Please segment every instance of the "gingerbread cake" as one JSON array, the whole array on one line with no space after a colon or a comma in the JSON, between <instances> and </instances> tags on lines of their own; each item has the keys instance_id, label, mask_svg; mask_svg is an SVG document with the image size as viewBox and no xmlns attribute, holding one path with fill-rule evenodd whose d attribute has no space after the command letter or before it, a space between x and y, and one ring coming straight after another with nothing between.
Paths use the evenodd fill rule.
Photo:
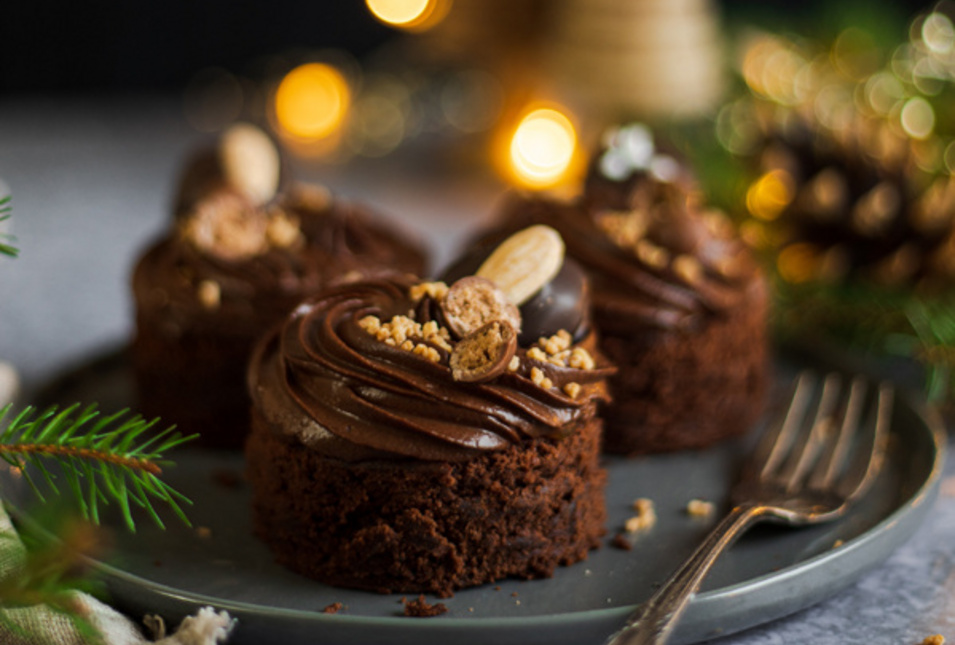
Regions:
<instances>
[{"instance_id":1,"label":"gingerbread cake","mask_svg":"<svg viewBox=\"0 0 955 645\"><path fill-rule=\"evenodd\" d=\"M476 273L449 284L388 277L346 284L306 300L256 348L249 371L253 429L246 450L255 531L285 567L328 584L384 592L452 594L454 590L508 577L533 578L551 576L557 566L583 560L603 535L605 471L598 465L601 424L596 408L607 399L606 377L613 371L596 349L587 314L587 291L576 272L564 270L562 242L553 230L538 226L507 239ZM555 289L570 291L564 300L575 304L552 316L523 316L529 303ZM530 343L517 340L529 334L536 339Z\"/></svg>"},{"instance_id":2,"label":"gingerbread cake","mask_svg":"<svg viewBox=\"0 0 955 645\"><path fill-rule=\"evenodd\" d=\"M287 180L277 151L263 131L242 123L228 130L214 147L199 151L187 164L177 197L171 231L142 254L132 276L136 330L131 352L142 413L176 423L184 433L198 432L204 445L240 448L248 427L248 403L245 387L245 370L253 343L305 297L334 282L392 270L421 273L426 261L420 248L397 230L361 207L333 198L324 187Z\"/></svg>"}]
</instances>

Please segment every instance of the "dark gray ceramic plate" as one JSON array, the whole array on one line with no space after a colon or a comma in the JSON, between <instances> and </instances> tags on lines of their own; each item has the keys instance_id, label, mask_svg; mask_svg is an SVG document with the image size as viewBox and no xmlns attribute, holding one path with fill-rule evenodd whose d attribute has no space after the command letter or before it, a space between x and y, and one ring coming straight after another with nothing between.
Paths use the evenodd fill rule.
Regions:
<instances>
[{"instance_id":1,"label":"dark gray ceramic plate","mask_svg":"<svg viewBox=\"0 0 955 645\"><path fill-rule=\"evenodd\" d=\"M242 482L242 455L183 450L175 456L178 466L167 473L168 481L196 502L189 514L199 530L185 528L172 517L163 533L142 517L138 534L125 533L118 517L107 516L106 525L115 527L115 552L101 564L104 579L116 605L133 615L159 613L174 621L205 604L227 610L240 621L232 643L335 644L339 643L424 644L599 644L694 548L711 523L686 515L685 506L693 497L723 503L745 446L740 442L709 451L626 460L607 459L609 530L607 542L585 562L559 570L551 580L509 581L462 591L444 601L450 612L438 618L416 619L401 616L400 598L328 587L291 573L273 563L269 551L251 536L247 486ZM741 630L800 610L838 592L877 565L918 528L936 497L943 456L941 423L912 398L900 397L894 410L892 450L873 491L841 521L799 530L768 527L751 531L721 559L690 606L674 640L685 644ZM106 409L130 402L123 358L114 355L55 385L52 396L62 401L99 400ZM636 497L649 497L655 502L659 522L628 551L610 546L609 538L621 528ZM320 610L337 601L345 608L333 616ZM779 380L785 382L789 371L781 368Z\"/></svg>"}]
</instances>

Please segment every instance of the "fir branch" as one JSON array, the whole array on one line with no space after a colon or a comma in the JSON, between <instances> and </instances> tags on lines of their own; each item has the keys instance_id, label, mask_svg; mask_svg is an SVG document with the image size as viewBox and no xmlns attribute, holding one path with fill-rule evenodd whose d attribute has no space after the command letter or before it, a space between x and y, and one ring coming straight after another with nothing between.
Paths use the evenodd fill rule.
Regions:
<instances>
[{"instance_id":1,"label":"fir branch","mask_svg":"<svg viewBox=\"0 0 955 645\"><path fill-rule=\"evenodd\" d=\"M184 437L172 427L144 439L145 435L159 420L146 421L138 415L127 417L126 410L102 417L94 404L83 408L75 404L61 411L55 405L41 411L27 406L0 431L0 458L17 469L41 500L45 498L35 475L40 475L47 489L60 494L57 479L62 477L78 503L83 517L95 523L100 521L100 507L116 501L129 530L136 531L131 509L133 504L143 509L161 529L165 527L154 507L155 502L165 503L185 524L190 525L181 505L192 502L161 479L165 453L196 436ZM10 404L0 409L0 425L12 411ZM50 468L53 464L60 466L57 473Z\"/></svg>"},{"instance_id":2,"label":"fir branch","mask_svg":"<svg viewBox=\"0 0 955 645\"><path fill-rule=\"evenodd\" d=\"M0 253L12 257L17 257L20 249L4 242L6 240L11 242L16 241L14 237L10 235L0 233ZM11 217L12 209L11 201L13 196L8 195L0 199L0 223Z\"/></svg>"}]
</instances>

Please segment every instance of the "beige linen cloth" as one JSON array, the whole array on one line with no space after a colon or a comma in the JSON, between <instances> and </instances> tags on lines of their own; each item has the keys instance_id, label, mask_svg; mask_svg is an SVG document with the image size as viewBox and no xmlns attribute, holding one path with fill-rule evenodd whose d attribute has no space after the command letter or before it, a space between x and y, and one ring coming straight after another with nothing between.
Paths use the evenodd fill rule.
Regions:
<instances>
[{"instance_id":1,"label":"beige linen cloth","mask_svg":"<svg viewBox=\"0 0 955 645\"><path fill-rule=\"evenodd\" d=\"M211 607L201 608L196 615L185 618L173 634L167 637L162 619L155 616L146 616L144 622L154 637L147 639L133 622L113 609L85 593L74 592L74 600L80 612L101 635L101 645L217 645L226 641L236 622L225 611L217 612ZM89 645L89 641L79 634L69 618L45 605L12 608L0 606L0 645ZM26 562L26 550L7 513L0 504L0 580L7 580L20 574ZM0 362L0 408L16 391L16 377L8 365Z\"/></svg>"},{"instance_id":2,"label":"beige linen cloth","mask_svg":"<svg viewBox=\"0 0 955 645\"><path fill-rule=\"evenodd\" d=\"M216 645L226 641L236 622L225 611L217 612L210 607L203 608L196 615L185 618L173 634L165 638L165 629L161 619L154 616L147 616L144 620L157 640L145 637L133 622L113 609L85 593L75 592L74 599L80 612L101 635L103 645ZM4 645L88 645L88 641L78 633L70 619L44 605L27 607L8 608L0 606L0 642ZM0 581L19 574L26 561L26 551L5 510L0 505Z\"/></svg>"}]
</instances>

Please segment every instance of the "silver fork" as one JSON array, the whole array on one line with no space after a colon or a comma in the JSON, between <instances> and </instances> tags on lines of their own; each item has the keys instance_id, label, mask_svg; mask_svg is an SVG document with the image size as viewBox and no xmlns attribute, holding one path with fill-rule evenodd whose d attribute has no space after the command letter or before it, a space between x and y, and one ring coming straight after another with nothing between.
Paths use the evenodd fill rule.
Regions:
<instances>
[{"instance_id":1,"label":"silver fork","mask_svg":"<svg viewBox=\"0 0 955 645\"><path fill-rule=\"evenodd\" d=\"M842 516L851 504L868 490L880 469L887 439L893 392L887 384L881 384L868 407L870 411L868 420L862 420L867 388L864 379L857 377L852 382L845 397L840 397L842 379L836 374L826 375L810 424L805 422L813 399L816 378L809 372L803 372L798 378L792 400L783 418L768 428L742 470L740 479L731 492L732 510L710 533L698 548L655 594L629 617L625 626L607 641L607 645L661 645L667 641L680 617L719 555L748 528L761 521L773 521L795 526L823 522Z\"/></svg>"}]
</instances>

